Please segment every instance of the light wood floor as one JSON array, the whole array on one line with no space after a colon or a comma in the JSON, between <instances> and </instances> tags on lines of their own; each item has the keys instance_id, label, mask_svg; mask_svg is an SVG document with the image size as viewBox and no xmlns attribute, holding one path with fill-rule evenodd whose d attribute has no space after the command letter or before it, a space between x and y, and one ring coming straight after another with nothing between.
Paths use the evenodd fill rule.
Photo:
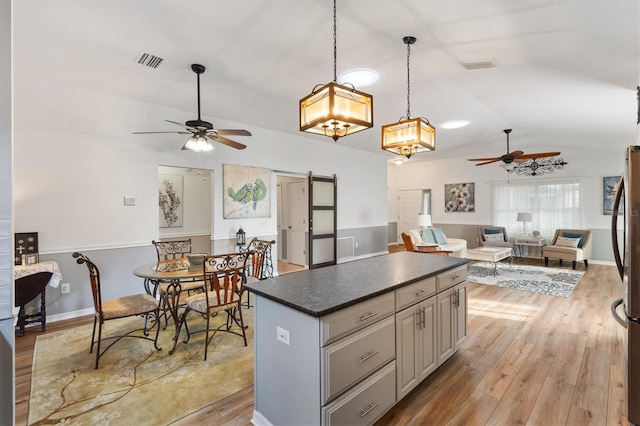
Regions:
<instances>
[{"instance_id":1,"label":"light wood floor","mask_svg":"<svg viewBox=\"0 0 640 426\"><path fill-rule=\"evenodd\" d=\"M457 353L384 416L377 424L409 425L444 424L499 425L531 424L536 425L606 425L627 424L624 379L623 329L612 319L609 309L611 302L622 295L622 285L614 267L592 264L587 268L580 264L579 269L586 270L585 276L567 298L563 298L478 284L469 283L469 336ZM181 425L249 425L253 408L253 387L249 387L176 422ZM25 425L27 420L31 364L35 336L42 334L32 327L25 336L16 338L16 425ZM91 322L91 316L48 324L47 333ZM537 260L520 260L524 262L542 264Z\"/></svg>"}]
</instances>

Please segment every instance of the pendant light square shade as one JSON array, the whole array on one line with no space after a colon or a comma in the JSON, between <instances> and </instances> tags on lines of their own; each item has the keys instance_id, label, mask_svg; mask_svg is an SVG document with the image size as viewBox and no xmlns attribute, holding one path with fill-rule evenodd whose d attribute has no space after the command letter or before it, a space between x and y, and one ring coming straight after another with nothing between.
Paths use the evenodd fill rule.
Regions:
<instances>
[{"instance_id":1,"label":"pendant light square shade","mask_svg":"<svg viewBox=\"0 0 640 426\"><path fill-rule=\"evenodd\" d=\"M330 82L311 94L300 100L300 130L306 132L329 136L335 138L365 130L373 126L373 100L371 95L338 84L334 82Z\"/></svg>"},{"instance_id":2,"label":"pendant light square shade","mask_svg":"<svg viewBox=\"0 0 640 426\"><path fill-rule=\"evenodd\" d=\"M435 151L435 127L431 125L427 119L421 117L406 119L397 123L382 126L382 149L399 155L403 155L409 157L414 154L421 152L431 151Z\"/></svg>"}]
</instances>

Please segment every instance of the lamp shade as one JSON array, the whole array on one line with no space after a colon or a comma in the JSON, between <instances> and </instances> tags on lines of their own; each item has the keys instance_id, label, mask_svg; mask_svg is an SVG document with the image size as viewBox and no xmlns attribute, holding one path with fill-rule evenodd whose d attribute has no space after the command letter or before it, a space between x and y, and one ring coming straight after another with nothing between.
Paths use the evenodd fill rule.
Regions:
<instances>
[{"instance_id":1,"label":"lamp shade","mask_svg":"<svg viewBox=\"0 0 640 426\"><path fill-rule=\"evenodd\" d=\"M427 214L419 214L418 217L419 226L424 228L432 226L431 216Z\"/></svg>"},{"instance_id":2,"label":"lamp shade","mask_svg":"<svg viewBox=\"0 0 640 426\"><path fill-rule=\"evenodd\" d=\"M414 154L421 152L431 151L435 151L435 129L424 117L406 119L397 123L382 126L382 149L399 155L403 155L409 158Z\"/></svg>"},{"instance_id":3,"label":"lamp shade","mask_svg":"<svg viewBox=\"0 0 640 426\"><path fill-rule=\"evenodd\" d=\"M532 220L532 214L529 212L518 212L517 215L517 221L524 222L531 222Z\"/></svg>"},{"instance_id":4,"label":"lamp shade","mask_svg":"<svg viewBox=\"0 0 640 426\"><path fill-rule=\"evenodd\" d=\"M329 136L336 140L340 137L367 129L373 126L373 101L372 96L348 87L331 82L314 91L300 101L300 130L306 132Z\"/></svg>"}]
</instances>

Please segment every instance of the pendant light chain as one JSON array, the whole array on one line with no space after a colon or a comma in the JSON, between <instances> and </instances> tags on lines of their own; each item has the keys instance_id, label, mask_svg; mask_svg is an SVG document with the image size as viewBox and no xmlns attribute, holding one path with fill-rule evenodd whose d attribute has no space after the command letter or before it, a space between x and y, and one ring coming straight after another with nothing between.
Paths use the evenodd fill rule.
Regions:
<instances>
[{"instance_id":1,"label":"pendant light chain","mask_svg":"<svg viewBox=\"0 0 640 426\"><path fill-rule=\"evenodd\" d=\"M406 116L408 120L410 117L410 51L411 43L407 43L407 114Z\"/></svg>"},{"instance_id":2,"label":"pendant light chain","mask_svg":"<svg viewBox=\"0 0 640 426\"><path fill-rule=\"evenodd\" d=\"M336 0L334 0L333 11L333 54L334 64L333 71L334 77L333 81L337 83L337 35L336 37L337 29L337 11Z\"/></svg>"}]
</instances>

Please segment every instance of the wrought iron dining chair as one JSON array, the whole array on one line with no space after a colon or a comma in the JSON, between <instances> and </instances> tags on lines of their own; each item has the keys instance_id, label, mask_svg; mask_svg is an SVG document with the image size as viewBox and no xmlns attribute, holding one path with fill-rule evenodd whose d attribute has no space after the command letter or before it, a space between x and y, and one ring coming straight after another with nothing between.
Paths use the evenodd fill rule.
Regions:
<instances>
[{"instance_id":1,"label":"wrought iron dining chair","mask_svg":"<svg viewBox=\"0 0 640 426\"><path fill-rule=\"evenodd\" d=\"M157 345L160 323L158 303L154 297L148 294L135 294L107 300L103 300L102 295L99 269L88 257L78 252L72 254L78 264L85 264L88 269L95 311L90 353L93 352L94 345L96 345L95 369L98 368L100 359L108 349L125 337L137 338L152 341L156 350L162 350ZM145 319L143 328L136 328L120 335L102 336L103 326L106 321L142 315ZM151 322L156 329L155 337L150 337L150 331L147 327L147 319L150 315L154 319ZM108 340L113 340L107 347L101 350L101 343ZM139 334L133 333L142 332Z\"/></svg>"},{"instance_id":2,"label":"wrought iron dining chair","mask_svg":"<svg viewBox=\"0 0 640 426\"><path fill-rule=\"evenodd\" d=\"M247 282L254 282L273 277L273 265L271 255L271 247L277 242L274 240L262 240L255 237L248 243L247 251L254 253L249 257L247 265ZM249 293L247 293L246 307L251 307L249 297Z\"/></svg>"},{"instance_id":3,"label":"wrought iron dining chair","mask_svg":"<svg viewBox=\"0 0 640 426\"><path fill-rule=\"evenodd\" d=\"M184 324L187 331L187 336L183 342L188 343L192 334L205 333L204 361L207 359L208 345L219 331L234 334L243 338L245 347L248 344L242 315L241 302L246 281L246 275L245 271L248 258L254 253L248 252L234 253L208 256L204 258L203 272L205 283L205 292L187 297L185 301L186 308L180 318L179 331ZM197 331L190 331L186 325L187 317L192 311L205 318L206 324L205 328ZM227 313L225 322L216 327L211 325L211 319L219 313ZM241 330L237 331L232 328L235 323Z\"/></svg>"},{"instance_id":4,"label":"wrought iron dining chair","mask_svg":"<svg viewBox=\"0 0 640 426\"><path fill-rule=\"evenodd\" d=\"M183 240L159 241L152 240L152 244L155 246L158 260L157 271L168 272L187 269L191 267L189 260L186 256L192 251L191 239ZM162 314L165 320L165 330L168 324L168 317L167 312L169 308L169 298L172 297L176 300L173 302L179 305L180 294L169 294L171 282L159 282L152 291L148 281L145 281L145 287L150 294L155 295L159 289L160 299L160 303L162 307ZM199 292L203 291L204 283L202 280L193 280L191 281L181 281L180 286L180 293L185 292L188 296L193 292Z\"/></svg>"}]
</instances>

